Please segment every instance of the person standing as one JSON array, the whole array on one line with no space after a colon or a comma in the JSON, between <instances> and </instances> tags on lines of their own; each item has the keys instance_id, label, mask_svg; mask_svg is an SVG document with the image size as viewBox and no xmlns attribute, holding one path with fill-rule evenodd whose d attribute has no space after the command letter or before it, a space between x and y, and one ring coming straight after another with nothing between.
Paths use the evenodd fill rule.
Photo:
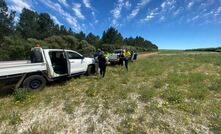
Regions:
<instances>
[{"instance_id":1,"label":"person standing","mask_svg":"<svg viewBox=\"0 0 221 134\"><path fill-rule=\"evenodd\" d=\"M126 48L123 53L124 57L125 66L128 72L128 67L129 59L131 58L131 54L127 48Z\"/></svg>"},{"instance_id":2,"label":"person standing","mask_svg":"<svg viewBox=\"0 0 221 134\"><path fill-rule=\"evenodd\" d=\"M36 47L31 49L31 53L30 57L31 63L39 63L43 62L43 58L40 44L38 43L36 43L35 46Z\"/></svg>"},{"instance_id":3,"label":"person standing","mask_svg":"<svg viewBox=\"0 0 221 134\"><path fill-rule=\"evenodd\" d=\"M106 65L107 61L105 56L103 51L102 53L101 51L101 53L98 57L98 62L100 70L100 74L103 78L105 76L106 70Z\"/></svg>"},{"instance_id":4,"label":"person standing","mask_svg":"<svg viewBox=\"0 0 221 134\"><path fill-rule=\"evenodd\" d=\"M98 57L101 55L102 52L101 49L99 49L95 52L94 56L95 62L95 73L98 74L99 70L98 71L99 65Z\"/></svg>"}]
</instances>

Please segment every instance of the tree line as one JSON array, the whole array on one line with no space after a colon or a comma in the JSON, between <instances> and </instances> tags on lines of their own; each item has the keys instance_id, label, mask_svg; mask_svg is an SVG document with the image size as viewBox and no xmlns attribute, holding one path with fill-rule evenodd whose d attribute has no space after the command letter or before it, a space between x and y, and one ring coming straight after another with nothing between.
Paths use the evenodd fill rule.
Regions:
<instances>
[{"instance_id":1,"label":"tree line","mask_svg":"<svg viewBox=\"0 0 221 134\"><path fill-rule=\"evenodd\" d=\"M192 49L188 49L184 51L198 51L211 52L221 52L221 47L216 47L218 48L204 48Z\"/></svg>"},{"instance_id":2,"label":"tree line","mask_svg":"<svg viewBox=\"0 0 221 134\"><path fill-rule=\"evenodd\" d=\"M154 44L140 36L135 37L124 38L121 34L115 27L111 27L104 31L101 37L93 34L93 33L86 34L82 31L77 33L73 32L71 28L67 28L63 25L59 25L55 23L48 13L38 13L34 11L24 8L21 13L19 18L15 23L15 11L9 10L5 0L0 0L0 60L8 60L23 59L28 58L30 54L30 50L37 42L41 44L44 48L51 48L70 49L75 50L85 55L91 55L99 48L105 50L103 51L111 52L115 49L122 48L126 47L134 51L157 51L158 47Z\"/></svg>"}]
</instances>

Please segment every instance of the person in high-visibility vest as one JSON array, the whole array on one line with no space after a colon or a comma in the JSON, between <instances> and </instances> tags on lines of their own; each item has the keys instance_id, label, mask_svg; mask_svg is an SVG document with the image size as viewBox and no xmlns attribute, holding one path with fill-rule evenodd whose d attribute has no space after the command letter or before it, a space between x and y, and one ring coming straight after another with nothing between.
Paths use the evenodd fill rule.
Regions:
<instances>
[{"instance_id":1,"label":"person in high-visibility vest","mask_svg":"<svg viewBox=\"0 0 221 134\"><path fill-rule=\"evenodd\" d=\"M130 57L131 59L131 54L129 50L126 48L123 52L124 59L125 65L125 66L128 72L128 64Z\"/></svg>"}]
</instances>

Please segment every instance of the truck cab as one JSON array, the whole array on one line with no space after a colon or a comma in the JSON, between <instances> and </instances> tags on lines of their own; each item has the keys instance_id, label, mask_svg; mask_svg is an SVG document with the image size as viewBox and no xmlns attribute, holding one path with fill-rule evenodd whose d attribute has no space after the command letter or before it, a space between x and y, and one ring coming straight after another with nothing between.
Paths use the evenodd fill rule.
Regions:
<instances>
[{"instance_id":1,"label":"truck cab","mask_svg":"<svg viewBox=\"0 0 221 134\"><path fill-rule=\"evenodd\" d=\"M88 66L93 65L94 65L94 59L92 58L87 58L75 51L71 50L53 49L45 49L44 51L46 58L48 66L48 75L52 78L54 78L66 75L72 76L73 75L83 74L87 73L91 73L93 72L88 72L86 71L91 71L93 70L88 70Z\"/></svg>"}]
</instances>

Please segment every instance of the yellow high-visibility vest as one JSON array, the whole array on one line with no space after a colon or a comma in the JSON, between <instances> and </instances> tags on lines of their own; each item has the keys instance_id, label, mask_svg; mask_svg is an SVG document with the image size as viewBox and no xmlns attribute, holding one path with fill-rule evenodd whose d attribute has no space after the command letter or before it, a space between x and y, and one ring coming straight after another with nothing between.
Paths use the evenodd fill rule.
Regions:
<instances>
[{"instance_id":1,"label":"yellow high-visibility vest","mask_svg":"<svg viewBox=\"0 0 221 134\"><path fill-rule=\"evenodd\" d=\"M126 58L130 58L131 54L129 51L125 51L123 54Z\"/></svg>"}]
</instances>

